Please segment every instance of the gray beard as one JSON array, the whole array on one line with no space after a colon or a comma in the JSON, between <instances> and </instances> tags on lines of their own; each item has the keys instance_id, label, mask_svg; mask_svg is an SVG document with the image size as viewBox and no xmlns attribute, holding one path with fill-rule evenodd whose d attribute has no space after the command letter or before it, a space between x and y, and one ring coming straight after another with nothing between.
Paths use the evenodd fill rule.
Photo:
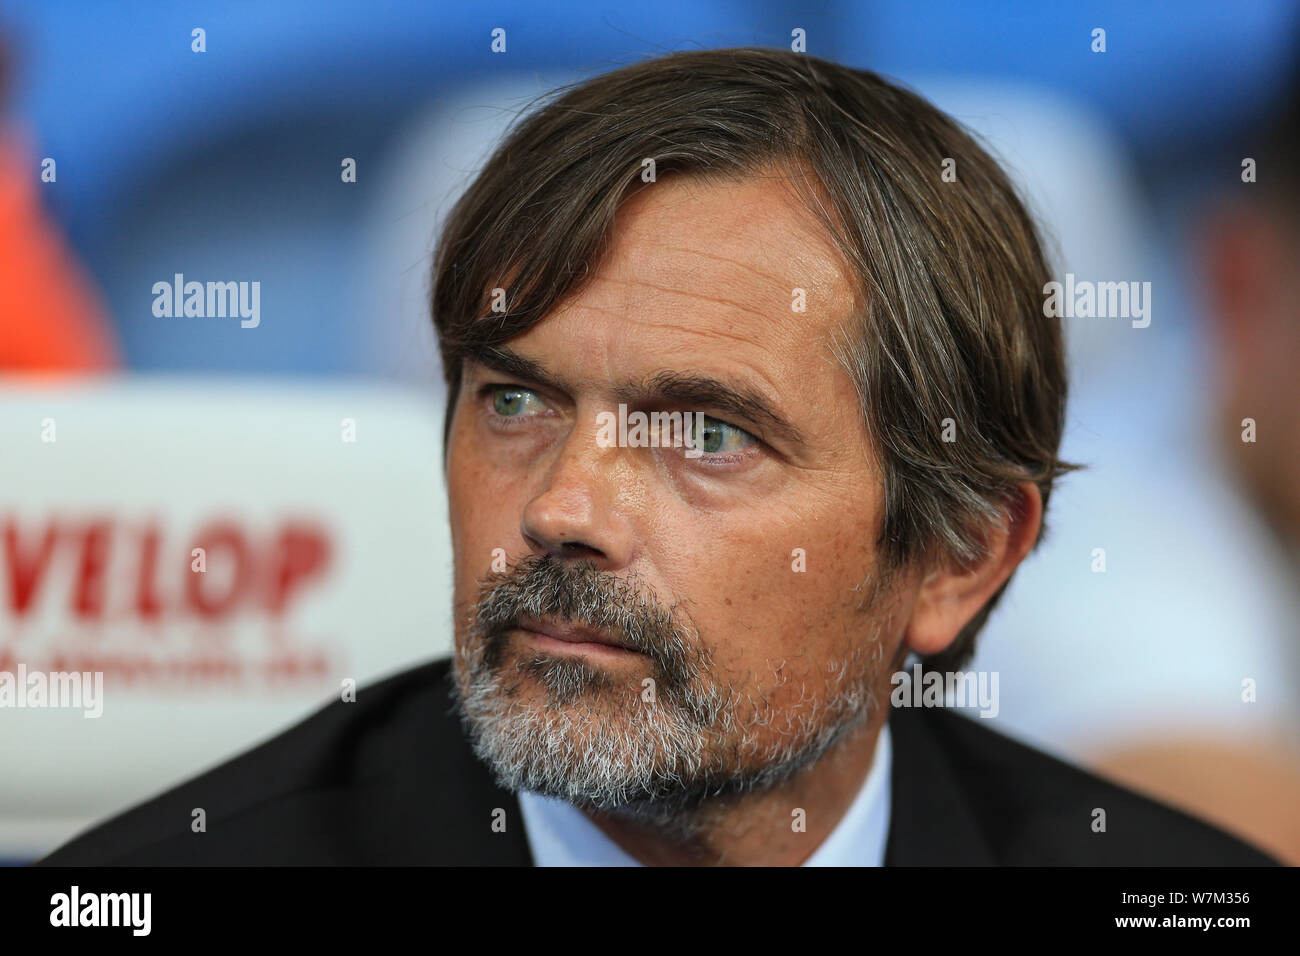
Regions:
<instances>
[{"instance_id":1,"label":"gray beard","mask_svg":"<svg viewBox=\"0 0 1300 956\"><path fill-rule=\"evenodd\" d=\"M460 716L476 754L492 769L500 785L513 791L528 790L567 801L585 810L613 815L655 828L684 841L699 837L716 815L742 797L780 786L814 765L846 735L869 720L880 704L873 689L883 654L875 635L857 644L848 659L827 663L830 692L819 699L804 689L796 706L778 710L761 695L744 694L711 678L710 662L688 625L630 584L581 566L564 566L548 559L532 559L507 575L494 589L487 581L454 659L455 695ZM509 656L508 629L520 615L551 616L608 629L651 659L654 699L644 699L643 688L579 659L534 653ZM528 702L525 691L540 684L547 694L543 702Z\"/></svg>"}]
</instances>

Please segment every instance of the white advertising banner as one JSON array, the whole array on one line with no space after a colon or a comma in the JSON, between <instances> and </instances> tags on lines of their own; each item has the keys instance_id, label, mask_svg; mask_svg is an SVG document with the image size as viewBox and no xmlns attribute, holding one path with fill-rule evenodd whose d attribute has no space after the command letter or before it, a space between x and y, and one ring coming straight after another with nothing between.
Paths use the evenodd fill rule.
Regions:
<instances>
[{"instance_id":1,"label":"white advertising banner","mask_svg":"<svg viewBox=\"0 0 1300 956\"><path fill-rule=\"evenodd\" d=\"M350 385L123 378L71 384L0 385L0 860L39 856L92 822L125 808L257 742L339 696L346 680L361 683L450 651L451 557L441 465L442 395Z\"/></svg>"}]
</instances>

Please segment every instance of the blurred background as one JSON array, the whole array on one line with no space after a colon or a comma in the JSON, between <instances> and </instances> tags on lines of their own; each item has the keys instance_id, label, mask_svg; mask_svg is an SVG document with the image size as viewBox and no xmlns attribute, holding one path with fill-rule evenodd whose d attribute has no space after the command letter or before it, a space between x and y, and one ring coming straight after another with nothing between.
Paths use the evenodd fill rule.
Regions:
<instances>
[{"instance_id":1,"label":"blurred background","mask_svg":"<svg viewBox=\"0 0 1300 956\"><path fill-rule=\"evenodd\" d=\"M1300 10L1291 0L1160 4L824 2L812 10L780 3L395 2L0 2L0 669L102 671L104 712L0 708L0 861L25 862L90 824L271 735L329 700L347 678L363 683L450 649L450 553L441 476L442 385L424 299L436 225L510 121L540 92L677 48L791 44L800 30L809 53L887 74L918 90L980 134L1012 171L1041 221L1059 279L1151 282L1151 323L1067 318L1073 393L1063 456L1090 467L1065 479L1050 505L1048 540L1023 567L985 633L973 668L999 673L998 729L1199 813L1291 861L1300 863L1300 543L1300 243L1295 99ZM187 316L181 301L189 282L235 283L225 316ZM190 573L200 547L209 573Z\"/></svg>"}]
</instances>

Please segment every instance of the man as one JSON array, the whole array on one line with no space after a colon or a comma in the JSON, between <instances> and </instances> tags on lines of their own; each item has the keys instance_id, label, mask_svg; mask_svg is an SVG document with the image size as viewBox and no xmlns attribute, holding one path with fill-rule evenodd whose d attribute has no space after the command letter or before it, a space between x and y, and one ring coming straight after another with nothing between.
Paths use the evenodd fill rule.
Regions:
<instances>
[{"instance_id":1,"label":"man","mask_svg":"<svg viewBox=\"0 0 1300 956\"><path fill-rule=\"evenodd\" d=\"M45 863L966 864L1252 864L1268 859L1207 826L1095 779L940 708L890 708L894 676L913 654L941 673L961 666L1011 574L1038 539L1058 460L1066 390L1060 328L1041 305L1048 273L1032 223L998 166L957 126L919 98L872 75L792 53L746 48L679 54L625 68L572 88L526 118L499 148L448 218L434 270L432 308L449 387L446 467L455 558L456 658L418 667L329 707L276 739L70 843ZM195 809L205 810L206 833L191 832Z\"/></svg>"}]
</instances>

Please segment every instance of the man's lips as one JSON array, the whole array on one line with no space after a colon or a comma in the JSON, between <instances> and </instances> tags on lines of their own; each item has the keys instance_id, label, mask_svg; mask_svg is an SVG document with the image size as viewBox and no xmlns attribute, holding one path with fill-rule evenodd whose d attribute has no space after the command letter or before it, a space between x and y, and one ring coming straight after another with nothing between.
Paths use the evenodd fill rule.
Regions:
<instances>
[{"instance_id":1,"label":"man's lips","mask_svg":"<svg viewBox=\"0 0 1300 956\"><path fill-rule=\"evenodd\" d=\"M555 649L582 651L622 655L638 652L602 631L567 622L556 621L552 619L524 617L518 621L518 628L530 636L536 643Z\"/></svg>"}]
</instances>

